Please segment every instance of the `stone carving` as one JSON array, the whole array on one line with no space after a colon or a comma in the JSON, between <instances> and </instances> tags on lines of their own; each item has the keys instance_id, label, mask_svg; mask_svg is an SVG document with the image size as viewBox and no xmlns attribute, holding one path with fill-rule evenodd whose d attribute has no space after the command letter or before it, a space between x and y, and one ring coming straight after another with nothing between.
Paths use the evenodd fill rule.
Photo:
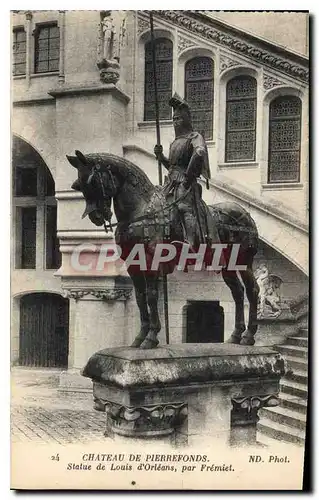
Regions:
<instances>
[{"instance_id":1,"label":"stone carving","mask_svg":"<svg viewBox=\"0 0 319 500\"><path fill-rule=\"evenodd\" d=\"M281 314L282 310L282 303L281 299L280 288L282 283L282 279L276 275L270 274L266 265L262 263L255 272L255 277L259 286L260 291L259 291L258 314L258 319L267 318L277 318Z\"/></svg>"},{"instance_id":2,"label":"stone carving","mask_svg":"<svg viewBox=\"0 0 319 500\"><path fill-rule=\"evenodd\" d=\"M97 65L100 71L100 80L104 83L111 83L115 84L118 80L120 76L120 64L119 66L121 48L124 44L126 39L126 17L127 15L125 11L101 11L100 15L101 19L99 27L98 60Z\"/></svg>"},{"instance_id":3,"label":"stone carving","mask_svg":"<svg viewBox=\"0 0 319 500\"><path fill-rule=\"evenodd\" d=\"M73 299L78 300L84 297L84 296L91 295L98 299L103 300L109 301L120 300L127 300L131 297L132 289L130 288L124 288L114 287L116 288L94 289L64 289L64 297Z\"/></svg>"},{"instance_id":4,"label":"stone carving","mask_svg":"<svg viewBox=\"0 0 319 500\"><path fill-rule=\"evenodd\" d=\"M230 58L225 56L221 56L220 61L220 73L231 67L236 66L240 64L239 62L234 60Z\"/></svg>"},{"instance_id":5,"label":"stone carving","mask_svg":"<svg viewBox=\"0 0 319 500\"><path fill-rule=\"evenodd\" d=\"M232 404L231 425L232 427L248 425L255 425L258 420L258 410L263 407L270 407L277 406L279 403L278 394L267 394L269 395L258 396L254 396L236 397L231 399Z\"/></svg>"},{"instance_id":6,"label":"stone carving","mask_svg":"<svg viewBox=\"0 0 319 500\"><path fill-rule=\"evenodd\" d=\"M300 64L285 60L284 58L265 49L262 49L235 37L235 36L227 34L200 21L193 18L188 17L187 13L183 11L163 10L154 10L154 14L186 29L193 33L211 41L213 41L238 53L251 58L259 63L270 66L278 71L281 71L293 77L307 82L309 77L309 71L307 67Z\"/></svg>"},{"instance_id":7,"label":"stone carving","mask_svg":"<svg viewBox=\"0 0 319 500\"><path fill-rule=\"evenodd\" d=\"M269 90L276 86L283 85L284 83L284 82L274 77L268 75L264 75L263 84L264 89Z\"/></svg>"},{"instance_id":8,"label":"stone carving","mask_svg":"<svg viewBox=\"0 0 319 500\"><path fill-rule=\"evenodd\" d=\"M94 400L94 408L99 411L103 411L107 412L108 423L110 430L116 434L133 437L145 437L169 435L179 426L184 422L187 417L188 412L186 403L165 403L158 405L134 407L129 407L95 397Z\"/></svg>"},{"instance_id":9,"label":"stone carving","mask_svg":"<svg viewBox=\"0 0 319 500\"><path fill-rule=\"evenodd\" d=\"M192 41L186 38L179 35L178 38L178 52L179 54L186 49L191 47L195 47L196 46L195 42Z\"/></svg>"},{"instance_id":10,"label":"stone carving","mask_svg":"<svg viewBox=\"0 0 319 500\"><path fill-rule=\"evenodd\" d=\"M138 35L142 34L145 31L149 29L150 29L150 25L149 21L146 20L142 18L138 17Z\"/></svg>"}]
</instances>

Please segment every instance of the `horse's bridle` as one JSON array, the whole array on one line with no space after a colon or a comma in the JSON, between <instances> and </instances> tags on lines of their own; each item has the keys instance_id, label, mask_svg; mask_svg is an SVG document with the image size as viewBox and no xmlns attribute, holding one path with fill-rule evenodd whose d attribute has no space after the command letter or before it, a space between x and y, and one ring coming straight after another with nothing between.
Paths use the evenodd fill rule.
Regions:
<instances>
[{"instance_id":1,"label":"horse's bridle","mask_svg":"<svg viewBox=\"0 0 319 500\"><path fill-rule=\"evenodd\" d=\"M111 172L110 168L107 168L107 172L109 176L112 186L113 191L112 194L107 195L103 181L100 164L96 163L92 168L92 172L89 177L87 182L90 184L95 174L96 174L99 181L103 198L103 201L110 197L112 198L116 193L117 189L112 172ZM134 219L130 223L130 224L144 220L169 210L176 205L188 195L192 188L192 184L181 196L165 207L155 211L145 214ZM103 225L106 233L108 233L109 229L112 233L114 227L118 226L118 221L112 224L110 220L105 217L104 208L101 210L103 218Z\"/></svg>"}]
</instances>

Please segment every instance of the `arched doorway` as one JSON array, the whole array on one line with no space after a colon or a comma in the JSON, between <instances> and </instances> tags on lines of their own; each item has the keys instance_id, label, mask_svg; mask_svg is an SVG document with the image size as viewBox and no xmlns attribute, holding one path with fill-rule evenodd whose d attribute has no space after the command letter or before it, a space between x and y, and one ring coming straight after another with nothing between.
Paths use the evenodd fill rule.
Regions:
<instances>
[{"instance_id":1,"label":"arched doorway","mask_svg":"<svg viewBox=\"0 0 319 500\"><path fill-rule=\"evenodd\" d=\"M12 145L12 178L13 196L12 200L13 208L12 213L13 233L15 242L13 260L15 269L43 270L58 269L61 264L61 256L57 234L57 203L55 197L55 183L49 168L36 150L29 144L21 138L13 136Z\"/></svg>"},{"instance_id":2,"label":"arched doorway","mask_svg":"<svg viewBox=\"0 0 319 500\"><path fill-rule=\"evenodd\" d=\"M19 364L23 366L50 367L67 367L68 357L69 308L69 301L58 295L49 293L33 293L23 296L20 300L20 328Z\"/></svg>"}]
</instances>

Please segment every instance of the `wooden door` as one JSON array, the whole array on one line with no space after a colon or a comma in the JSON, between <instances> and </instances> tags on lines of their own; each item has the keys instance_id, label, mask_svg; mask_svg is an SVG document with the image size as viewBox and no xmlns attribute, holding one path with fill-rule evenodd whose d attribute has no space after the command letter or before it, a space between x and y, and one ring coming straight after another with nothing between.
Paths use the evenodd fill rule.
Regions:
<instances>
[{"instance_id":1,"label":"wooden door","mask_svg":"<svg viewBox=\"0 0 319 500\"><path fill-rule=\"evenodd\" d=\"M28 366L47 367L67 367L68 355L69 305L68 300L54 294L44 293L34 293L22 297L20 301L20 336L19 359L20 365Z\"/></svg>"}]
</instances>

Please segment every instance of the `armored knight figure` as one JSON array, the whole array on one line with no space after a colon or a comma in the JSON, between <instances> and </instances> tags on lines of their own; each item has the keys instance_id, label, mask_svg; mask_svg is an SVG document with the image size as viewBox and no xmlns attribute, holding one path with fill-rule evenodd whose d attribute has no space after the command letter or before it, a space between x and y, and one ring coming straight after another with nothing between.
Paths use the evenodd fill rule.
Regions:
<instances>
[{"instance_id":1,"label":"armored knight figure","mask_svg":"<svg viewBox=\"0 0 319 500\"><path fill-rule=\"evenodd\" d=\"M202 189L196 180L201 176L205 179L207 188L210 177L210 172L207 148L205 141L201 134L193 130L190 109L188 103L175 93L168 103L173 107L173 124L176 138L170 146L169 158L164 157L162 146L155 145L154 152L156 157L168 170L168 175L164 185L164 191L167 198L177 201L177 206L185 232L185 238L194 249L198 244L210 242L219 243L219 237L214 222L205 207L201 197Z\"/></svg>"}]
</instances>

